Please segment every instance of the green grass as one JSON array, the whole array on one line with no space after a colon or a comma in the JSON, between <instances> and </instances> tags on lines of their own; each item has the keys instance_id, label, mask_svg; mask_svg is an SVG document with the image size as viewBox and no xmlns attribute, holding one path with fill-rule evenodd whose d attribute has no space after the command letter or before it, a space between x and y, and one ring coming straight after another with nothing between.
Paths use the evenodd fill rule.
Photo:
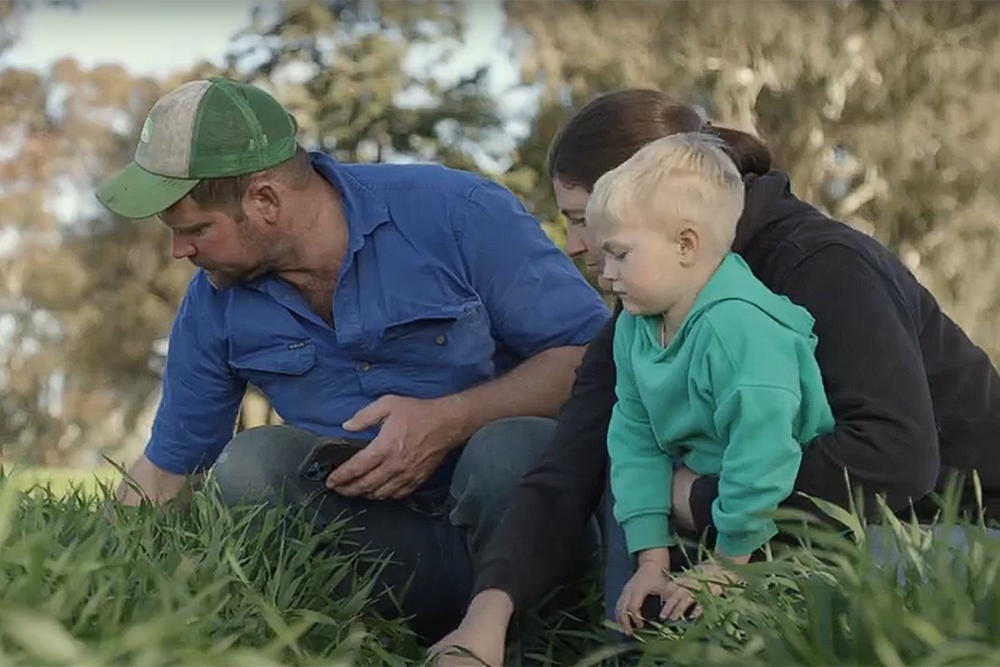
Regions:
<instances>
[{"instance_id":1,"label":"green grass","mask_svg":"<svg viewBox=\"0 0 1000 667\"><path fill-rule=\"evenodd\" d=\"M94 493L74 487L57 493L45 488L26 488L22 481L0 483L0 663L96 665L109 664L176 665L369 664L402 663L394 654L416 656L420 653L412 636L400 625L366 615L371 575L381 564L374 558L321 555L324 543L337 542L343 532L336 528L314 535L302 521L278 521L276 512L228 511L209 494L196 494L190 512L160 512L149 507L119 508L107 502L107 486ZM353 593L334 600L330 589L346 579Z\"/></svg>"},{"instance_id":2,"label":"green grass","mask_svg":"<svg viewBox=\"0 0 1000 667\"><path fill-rule=\"evenodd\" d=\"M0 665L400 665L421 663L423 650L402 624L369 614L372 576L382 564L372 556L330 555L326 548L345 534L337 525L314 535L301 519L280 520L277 511L227 510L209 493L196 493L190 512L118 508L108 501L108 483L33 485L40 477L0 479ZM1000 544L970 526L968 553L958 553L913 527L899 524L894 544L904 555L903 578L876 565L863 541L814 527L803 532L804 546L775 553L771 560L742 568L745 584L723 599L704 599L706 618L688 629L664 626L643 634L639 659L642 664L784 665L875 664L1000 664ZM522 648L531 662L596 664L603 654L598 649L600 604L596 584L590 580L572 606L525 621ZM864 531L851 515L840 516L860 538ZM341 582L350 593L337 597L330 592ZM558 596L547 605L551 612L561 604Z\"/></svg>"},{"instance_id":3,"label":"green grass","mask_svg":"<svg viewBox=\"0 0 1000 667\"><path fill-rule=\"evenodd\" d=\"M843 521L847 528L841 535L815 526L797 529L803 545L774 553L772 559L740 568L745 583L724 599L700 598L707 608L703 621L685 631L664 625L644 637L642 665L666 660L675 665L971 665L1000 664L1000 541L985 532L983 525L958 525L953 511L944 511L936 526L945 534L957 529L966 537L968 549L959 549L946 539L933 540L932 531L913 524L902 524L882 506L879 513L892 529L880 545L901 554L899 567L886 567L877 563L861 522L853 515L831 506L821 505L827 513ZM788 515L802 524L808 521L804 516ZM954 502L942 501L942 507L954 507Z\"/></svg>"},{"instance_id":4,"label":"green grass","mask_svg":"<svg viewBox=\"0 0 1000 667\"><path fill-rule=\"evenodd\" d=\"M77 469L52 467L30 467L22 469L15 468L11 473L11 481L20 489L24 490L34 487L49 487L56 496L61 496L68 493L73 489L80 489L89 494L98 494L102 483L107 484L116 483L121 477L120 473L112 467L108 466L92 471L82 471Z\"/></svg>"}]
</instances>

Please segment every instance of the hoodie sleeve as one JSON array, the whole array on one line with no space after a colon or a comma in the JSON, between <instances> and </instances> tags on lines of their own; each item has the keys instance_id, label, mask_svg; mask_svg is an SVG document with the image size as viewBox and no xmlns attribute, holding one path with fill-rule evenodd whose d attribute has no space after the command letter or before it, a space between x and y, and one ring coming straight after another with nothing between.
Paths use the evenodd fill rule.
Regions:
<instances>
[{"instance_id":1,"label":"hoodie sleeve","mask_svg":"<svg viewBox=\"0 0 1000 667\"><path fill-rule=\"evenodd\" d=\"M714 398L713 422L721 441L727 443L722 456L717 495L711 509L713 522L718 531L717 548L730 556L747 556L778 533L772 515L780 503L791 494L802 454L802 446L796 436L806 412L814 413L805 419L810 435L817 432L819 423L830 426L829 410L823 405L804 409L802 374L796 348L805 344L796 340L798 335L787 331L753 305L739 301L729 301L713 309L704 318L711 322L712 340L703 357L705 391ZM810 386L808 392L822 396L822 386Z\"/></svg>"},{"instance_id":2,"label":"hoodie sleeve","mask_svg":"<svg viewBox=\"0 0 1000 667\"><path fill-rule=\"evenodd\" d=\"M892 511L901 511L934 489L939 467L937 429L916 323L895 283L858 250L839 244L830 244L807 256L786 276L778 291L813 313L819 343L816 352L835 421L835 430L812 440L804 451L793 494L782 505L816 513L816 506L801 494L806 494L847 507L850 497L845 480L845 468L853 490L862 489L867 511L875 509L874 494L882 493ZM718 479L703 477L696 482L691 494L692 510L700 529L711 523L711 507L717 493Z\"/></svg>"},{"instance_id":3,"label":"hoodie sleeve","mask_svg":"<svg viewBox=\"0 0 1000 667\"><path fill-rule=\"evenodd\" d=\"M612 411L607 440L611 469L611 487L614 500L614 515L624 531L629 552L634 553L648 549L673 545L669 523L673 469L670 459L657 443L647 411L642 403L636 386L630 348L635 337L636 319L624 313L619 317L614 340L614 357L617 376L616 392L617 401Z\"/></svg>"}]
</instances>

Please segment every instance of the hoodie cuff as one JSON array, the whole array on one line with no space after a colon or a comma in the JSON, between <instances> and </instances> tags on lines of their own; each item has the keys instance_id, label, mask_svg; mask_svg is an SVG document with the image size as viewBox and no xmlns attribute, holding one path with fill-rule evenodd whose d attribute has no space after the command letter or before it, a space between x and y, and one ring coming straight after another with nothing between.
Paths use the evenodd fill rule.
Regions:
<instances>
[{"instance_id":1,"label":"hoodie cuff","mask_svg":"<svg viewBox=\"0 0 1000 667\"><path fill-rule=\"evenodd\" d=\"M630 554L649 549L673 546L675 541L670 534L668 514L644 514L620 523L625 534L628 550Z\"/></svg>"},{"instance_id":2,"label":"hoodie cuff","mask_svg":"<svg viewBox=\"0 0 1000 667\"><path fill-rule=\"evenodd\" d=\"M768 527L760 531L732 533L719 533L716 544L716 550L728 556L748 556L768 542L778 532L776 527L772 522Z\"/></svg>"}]
</instances>

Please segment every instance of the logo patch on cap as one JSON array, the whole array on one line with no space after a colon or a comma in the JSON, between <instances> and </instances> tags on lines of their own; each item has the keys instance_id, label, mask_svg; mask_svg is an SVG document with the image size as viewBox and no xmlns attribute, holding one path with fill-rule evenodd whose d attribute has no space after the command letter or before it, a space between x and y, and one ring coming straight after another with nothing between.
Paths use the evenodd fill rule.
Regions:
<instances>
[{"instance_id":1,"label":"logo patch on cap","mask_svg":"<svg viewBox=\"0 0 1000 667\"><path fill-rule=\"evenodd\" d=\"M144 143L148 143L150 139L153 128L153 123L151 118L147 117L142 127L140 135L140 142Z\"/></svg>"}]
</instances>

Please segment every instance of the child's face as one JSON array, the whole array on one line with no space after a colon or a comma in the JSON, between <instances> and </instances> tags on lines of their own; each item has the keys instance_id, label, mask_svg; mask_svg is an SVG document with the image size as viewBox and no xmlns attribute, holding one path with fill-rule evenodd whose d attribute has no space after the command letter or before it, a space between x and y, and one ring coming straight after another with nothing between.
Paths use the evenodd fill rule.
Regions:
<instances>
[{"instance_id":1,"label":"child's face","mask_svg":"<svg viewBox=\"0 0 1000 667\"><path fill-rule=\"evenodd\" d=\"M613 229L598 238L605 253L604 277L611 287L611 291L621 300L625 310L634 315L653 315L667 312L687 295L692 277L682 261L684 252L678 235L670 231L638 226Z\"/></svg>"}]
</instances>

